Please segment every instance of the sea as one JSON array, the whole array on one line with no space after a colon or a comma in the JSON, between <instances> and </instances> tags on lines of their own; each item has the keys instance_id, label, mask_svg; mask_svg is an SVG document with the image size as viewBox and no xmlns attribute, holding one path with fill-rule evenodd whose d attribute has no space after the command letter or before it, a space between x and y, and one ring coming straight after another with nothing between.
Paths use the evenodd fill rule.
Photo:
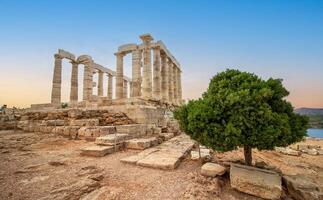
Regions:
<instances>
[{"instance_id":1,"label":"sea","mask_svg":"<svg viewBox=\"0 0 323 200\"><path fill-rule=\"evenodd\" d=\"M323 138L323 129L308 129L307 131L308 137L319 138Z\"/></svg>"}]
</instances>

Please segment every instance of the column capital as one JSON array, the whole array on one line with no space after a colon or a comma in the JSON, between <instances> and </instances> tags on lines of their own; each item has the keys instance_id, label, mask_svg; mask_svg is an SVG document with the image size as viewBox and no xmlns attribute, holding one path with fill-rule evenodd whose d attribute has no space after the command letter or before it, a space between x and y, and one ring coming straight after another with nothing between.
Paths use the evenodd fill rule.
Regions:
<instances>
[{"instance_id":1,"label":"column capital","mask_svg":"<svg viewBox=\"0 0 323 200\"><path fill-rule=\"evenodd\" d=\"M57 59L63 59L63 57L59 54L54 54L54 58Z\"/></svg>"},{"instance_id":2,"label":"column capital","mask_svg":"<svg viewBox=\"0 0 323 200\"><path fill-rule=\"evenodd\" d=\"M118 57L122 57L126 55L126 53L124 52L117 52L113 54Z\"/></svg>"},{"instance_id":3,"label":"column capital","mask_svg":"<svg viewBox=\"0 0 323 200\"><path fill-rule=\"evenodd\" d=\"M143 42L148 43L152 41L153 40L153 36L152 38L151 34L147 33L148 34L143 34L139 36L140 38Z\"/></svg>"}]
</instances>

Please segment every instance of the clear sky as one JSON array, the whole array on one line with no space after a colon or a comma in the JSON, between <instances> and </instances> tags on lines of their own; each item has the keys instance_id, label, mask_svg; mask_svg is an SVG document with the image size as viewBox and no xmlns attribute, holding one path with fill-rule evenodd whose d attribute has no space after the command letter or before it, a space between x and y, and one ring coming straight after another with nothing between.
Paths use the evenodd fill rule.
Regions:
<instances>
[{"instance_id":1,"label":"clear sky","mask_svg":"<svg viewBox=\"0 0 323 200\"><path fill-rule=\"evenodd\" d=\"M36 0L22 1L8 0L0 0L0 105L5 103L11 106L28 106L32 103L45 103L50 101L51 86L54 60L53 55L59 47L77 55L90 54L96 62L114 69L116 60L113 54L117 50L118 46L127 43L140 43L138 35L145 33L151 33L156 40L162 40L181 64L182 70L183 97L191 99L199 97L207 88L210 78L217 73L228 68L234 68L255 73L266 79L271 77L284 79L284 84L290 92L289 99L295 107L323 107L323 1L315 0L294 1L273 0L253 1L225 0L221 1L159 0L127 0L112 1L76 0ZM71 65L65 60L63 66L63 101L68 99ZM125 62L126 74L130 76L130 61L131 57L127 56Z\"/></svg>"}]
</instances>

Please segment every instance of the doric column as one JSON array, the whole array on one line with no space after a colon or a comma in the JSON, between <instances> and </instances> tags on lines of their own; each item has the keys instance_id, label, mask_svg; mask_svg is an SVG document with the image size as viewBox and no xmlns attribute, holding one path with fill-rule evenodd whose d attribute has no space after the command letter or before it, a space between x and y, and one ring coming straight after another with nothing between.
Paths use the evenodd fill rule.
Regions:
<instances>
[{"instance_id":1,"label":"doric column","mask_svg":"<svg viewBox=\"0 0 323 200\"><path fill-rule=\"evenodd\" d=\"M173 86L174 84L173 93L174 97L173 102L176 106L178 103L178 93L177 88L178 90L177 80L178 82L177 77L177 67L174 63L173 66Z\"/></svg>"},{"instance_id":2,"label":"doric column","mask_svg":"<svg viewBox=\"0 0 323 200\"><path fill-rule=\"evenodd\" d=\"M178 79L178 104L181 105L182 103L182 92L181 77L181 71L178 67L178 75L177 73Z\"/></svg>"},{"instance_id":3,"label":"doric column","mask_svg":"<svg viewBox=\"0 0 323 200\"><path fill-rule=\"evenodd\" d=\"M140 96L141 92L141 80L142 82L141 73L141 62L142 54L141 50L137 49L132 52L132 87L131 92L134 97Z\"/></svg>"},{"instance_id":4,"label":"doric column","mask_svg":"<svg viewBox=\"0 0 323 200\"><path fill-rule=\"evenodd\" d=\"M160 53L160 49L159 47L155 47L153 50L154 55L153 68L153 97L156 99L160 99L161 95L160 96L161 86L161 73L160 68L161 62Z\"/></svg>"},{"instance_id":5,"label":"doric column","mask_svg":"<svg viewBox=\"0 0 323 200\"><path fill-rule=\"evenodd\" d=\"M161 55L161 90L162 100L165 102L169 101L168 100L169 89L168 88L168 70L167 59L166 54L162 52Z\"/></svg>"},{"instance_id":6,"label":"doric column","mask_svg":"<svg viewBox=\"0 0 323 200\"><path fill-rule=\"evenodd\" d=\"M151 41L154 39L148 34L144 34L146 35L141 35L140 37L142 40L144 45L143 56L143 73L142 92L142 96L145 98L151 98L152 96L152 80L151 82L152 77L151 60Z\"/></svg>"},{"instance_id":7,"label":"doric column","mask_svg":"<svg viewBox=\"0 0 323 200\"><path fill-rule=\"evenodd\" d=\"M108 80L107 95L108 99L112 99L113 89L113 85L112 81L113 77L111 74L108 74Z\"/></svg>"},{"instance_id":8,"label":"doric column","mask_svg":"<svg viewBox=\"0 0 323 200\"><path fill-rule=\"evenodd\" d=\"M128 81L127 80L123 80L123 98L128 98Z\"/></svg>"},{"instance_id":9,"label":"doric column","mask_svg":"<svg viewBox=\"0 0 323 200\"><path fill-rule=\"evenodd\" d=\"M123 60L124 54L119 52L115 54L117 58L116 69L116 99L119 99L123 98Z\"/></svg>"},{"instance_id":10,"label":"doric column","mask_svg":"<svg viewBox=\"0 0 323 200\"><path fill-rule=\"evenodd\" d=\"M61 102L61 87L62 77L61 79L62 71L62 57L58 54L56 54L54 55L55 59L54 70L53 77L52 86L51 103L54 104L60 104Z\"/></svg>"},{"instance_id":11,"label":"doric column","mask_svg":"<svg viewBox=\"0 0 323 200\"><path fill-rule=\"evenodd\" d=\"M130 93L130 97L133 97L133 83L131 80L129 83Z\"/></svg>"},{"instance_id":12,"label":"doric column","mask_svg":"<svg viewBox=\"0 0 323 200\"><path fill-rule=\"evenodd\" d=\"M91 100L91 99L93 92L93 76L92 61L88 60L84 62L84 68L83 85L83 100L87 100L85 101Z\"/></svg>"},{"instance_id":13,"label":"doric column","mask_svg":"<svg viewBox=\"0 0 323 200\"><path fill-rule=\"evenodd\" d=\"M103 72L99 70L98 75L98 96L103 96Z\"/></svg>"},{"instance_id":14,"label":"doric column","mask_svg":"<svg viewBox=\"0 0 323 200\"><path fill-rule=\"evenodd\" d=\"M78 100L78 63L74 61L71 61L72 67L71 81L70 96L70 102L77 102Z\"/></svg>"},{"instance_id":15,"label":"doric column","mask_svg":"<svg viewBox=\"0 0 323 200\"><path fill-rule=\"evenodd\" d=\"M174 87L173 82L174 84L173 77L173 64L171 60L172 59L168 59L167 64L168 62L168 70L169 86L169 99L168 97L169 103L172 103L174 98L174 93L173 95Z\"/></svg>"}]
</instances>

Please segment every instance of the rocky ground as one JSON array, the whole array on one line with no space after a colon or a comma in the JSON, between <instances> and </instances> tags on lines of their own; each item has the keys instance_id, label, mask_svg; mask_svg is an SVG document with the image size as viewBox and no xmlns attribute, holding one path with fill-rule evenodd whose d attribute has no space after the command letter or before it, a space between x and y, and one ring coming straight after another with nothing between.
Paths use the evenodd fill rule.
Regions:
<instances>
[{"instance_id":1,"label":"rocky ground","mask_svg":"<svg viewBox=\"0 0 323 200\"><path fill-rule=\"evenodd\" d=\"M207 178L200 175L201 161L193 161L188 158L183 161L176 170L160 170L122 163L120 159L137 154L139 150L129 150L118 152L101 158L80 156L80 149L90 144L83 140L71 140L52 134L5 131L0 131L0 199L128 199L229 199L252 199L260 199L237 191L230 187L229 179L227 174L220 178ZM273 151L259 152L255 151L254 157L258 165L267 165L279 170L284 174L300 174L308 177L323 187L323 156L313 156L305 154L298 156L284 155ZM215 155L215 159L221 162L234 161L239 162L242 158L242 152L239 150ZM313 142L323 147L323 140ZM283 198L288 199L284 194Z\"/></svg>"}]
</instances>

